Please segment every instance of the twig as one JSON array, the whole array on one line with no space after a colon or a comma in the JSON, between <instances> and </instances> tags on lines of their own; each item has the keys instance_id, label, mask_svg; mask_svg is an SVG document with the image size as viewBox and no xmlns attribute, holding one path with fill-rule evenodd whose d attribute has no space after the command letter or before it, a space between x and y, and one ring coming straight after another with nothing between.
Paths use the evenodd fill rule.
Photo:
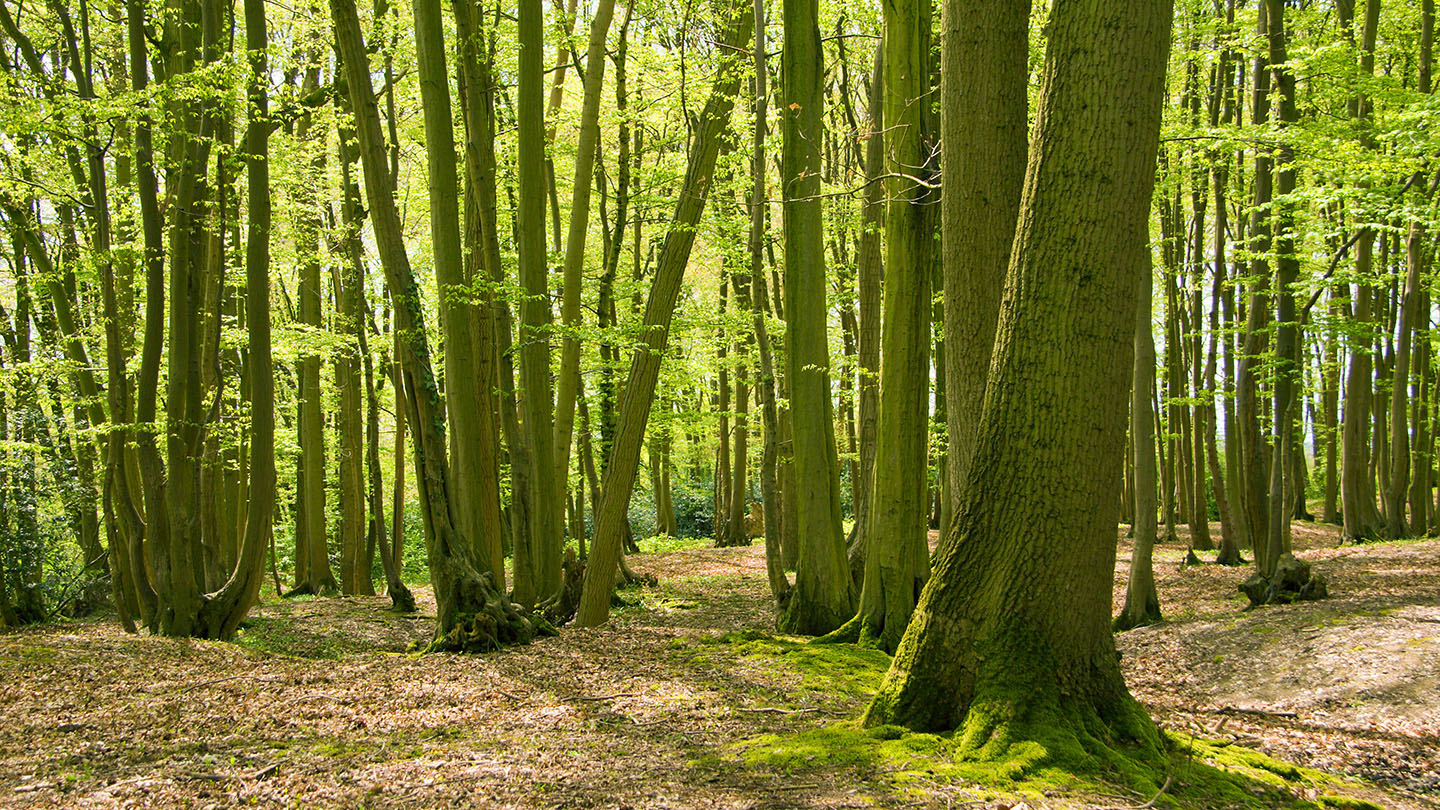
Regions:
<instances>
[{"instance_id":1,"label":"twig","mask_svg":"<svg viewBox=\"0 0 1440 810\"><path fill-rule=\"evenodd\" d=\"M1238 714L1268 717L1294 719L1299 716L1293 712L1273 712L1264 710L1232 707L1227 706L1219 709L1217 713L1224 714Z\"/></svg>"},{"instance_id":2,"label":"twig","mask_svg":"<svg viewBox=\"0 0 1440 810\"><path fill-rule=\"evenodd\" d=\"M734 711L757 713L796 714L808 713L822 711L818 708L788 709L773 707L748 708L744 707L732 707Z\"/></svg>"},{"instance_id":3,"label":"twig","mask_svg":"<svg viewBox=\"0 0 1440 810\"><path fill-rule=\"evenodd\" d=\"M254 676L259 673L253 672L239 674L205 681L187 686L178 692L185 693L207 686L230 681Z\"/></svg>"},{"instance_id":4,"label":"twig","mask_svg":"<svg viewBox=\"0 0 1440 810\"><path fill-rule=\"evenodd\" d=\"M599 696L572 696L568 699L584 702L598 702L627 697L635 697L638 693L616 693L614 694Z\"/></svg>"}]
</instances>

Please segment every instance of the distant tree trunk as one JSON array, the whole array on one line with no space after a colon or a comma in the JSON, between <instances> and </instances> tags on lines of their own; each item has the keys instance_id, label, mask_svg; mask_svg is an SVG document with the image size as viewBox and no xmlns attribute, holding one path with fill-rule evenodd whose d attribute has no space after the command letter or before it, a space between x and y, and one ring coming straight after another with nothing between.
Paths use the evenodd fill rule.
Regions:
<instances>
[{"instance_id":1,"label":"distant tree trunk","mask_svg":"<svg viewBox=\"0 0 1440 810\"><path fill-rule=\"evenodd\" d=\"M865 161L866 186L862 203L860 244L857 249L857 292L859 316L857 341L858 373L857 479L853 484L855 526L848 550L853 578L859 588L863 576L866 536L875 462L875 449L878 415L883 265L882 236L885 212L884 157L884 43L877 44L868 102L870 121L866 140Z\"/></svg>"},{"instance_id":2,"label":"distant tree trunk","mask_svg":"<svg viewBox=\"0 0 1440 810\"><path fill-rule=\"evenodd\" d=\"M1243 507L1240 511L1245 535L1258 555L1266 540L1268 529L1268 468L1264 436L1261 427L1261 405L1257 371L1263 360L1267 339L1269 264L1265 257L1271 248L1269 218L1252 214L1248 248L1251 252L1249 285L1243 348L1238 364L1236 383L1236 410L1240 455L1237 472L1240 480ZM1269 119L1270 72L1266 51L1256 54L1253 66L1251 115L1254 125L1265 124ZM1271 157L1263 150L1258 150L1254 158L1252 207L1257 211L1267 211L1272 196ZM1267 34L1266 4L1261 2L1257 17L1256 35L1263 38Z\"/></svg>"},{"instance_id":3,"label":"distant tree trunk","mask_svg":"<svg viewBox=\"0 0 1440 810\"><path fill-rule=\"evenodd\" d=\"M638 469L639 456L676 300L695 236L695 226L701 216L709 192L720 145L739 85L738 72L731 67L739 60L736 54L750 38L753 16L731 8L721 65L692 142L684 184L657 265L644 317L643 342L634 353L622 403L602 495L576 623L584 628L606 622L626 525L625 518Z\"/></svg>"},{"instance_id":4,"label":"distant tree trunk","mask_svg":"<svg viewBox=\"0 0 1440 810\"><path fill-rule=\"evenodd\" d=\"M1339 336L1333 328L1326 333L1321 363L1321 373L1323 388L1321 395L1325 475L1324 501L1322 515L1323 523L1340 524L1338 452L1341 351L1339 347ZM1335 307L1336 293L1332 290L1330 294L1332 313Z\"/></svg>"},{"instance_id":5,"label":"distant tree trunk","mask_svg":"<svg viewBox=\"0 0 1440 810\"><path fill-rule=\"evenodd\" d=\"M729 273L721 277L719 293L719 311L721 324L716 333L716 362L718 366L718 384L716 400L718 431L713 479L714 492L713 529L717 545L725 545L730 535L728 527L732 494L730 488L732 482L728 473L730 465L730 422L731 396L729 379L728 344L724 322L726 317L729 281Z\"/></svg>"},{"instance_id":6,"label":"distant tree trunk","mask_svg":"<svg viewBox=\"0 0 1440 810\"><path fill-rule=\"evenodd\" d=\"M1273 387L1275 432L1270 473L1268 540L1264 547L1257 543L1255 548L1257 567L1264 577L1273 575L1281 555L1289 553L1289 529L1293 503L1285 495L1295 492L1301 483L1293 473L1295 426L1300 407L1297 393L1300 373L1300 349L1294 297L1292 287L1298 278L1299 260L1295 252L1294 211L1288 197L1296 188L1292 148L1282 144L1273 163L1275 193L1279 200L1273 212L1274 221L1276 321L1275 353L1277 366ZM1298 120L1295 104L1295 78L1287 64L1288 35L1285 24L1283 0L1265 0L1270 63L1278 101L1278 116L1281 127L1292 127Z\"/></svg>"},{"instance_id":7,"label":"distant tree trunk","mask_svg":"<svg viewBox=\"0 0 1440 810\"><path fill-rule=\"evenodd\" d=\"M1125 393L1131 375L1137 292L1142 275L1171 18L1168 1L1116 4L1097 0L1057 0L1053 8L1034 137L982 417L965 498L894 662L865 717L866 724L895 723L919 730L956 729L960 753L1008 762L1040 741L1098 751L1097 728L1139 745L1131 755L1153 761L1161 757L1158 731L1125 687L1110 628L1116 518L1125 430Z\"/></svg>"},{"instance_id":8,"label":"distant tree trunk","mask_svg":"<svg viewBox=\"0 0 1440 810\"><path fill-rule=\"evenodd\" d=\"M781 558L778 466L779 444L779 418L776 400L775 369L766 321L765 244L768 200L766 190L766 153L768 82L766 43L766 0L753 0L754 39L752 53L755 81L751 164L749 250L751 282L751 310L758 360L756 384L764 429L760 484L763 513L767 579L778 608L783 611L789 598L790 586Z\"/></svg>"},{"instance_id":9,"label":"distant tree trunk","mask_svg":"<svg viewBox=\"0 0 1440 810\"><path fill-rule=\"evenodd\" d=\"M342 239L349 266L357 287L353 328L363 369L365 408L365 496L369 513L366 534L366 553L362 566L367 582L372 566L374 551L378 549L386 582L386 591L396 611L410 612L415 609L414 598L401 578L385 517L379 434L380 407L373 357L370 351L366 321L367 304L364 289L365 269L361 234L364 212L354 166L359 156L354 144L356 134L346 121L354 118L349 114L348 99L338 99L342 112L339 125L340 159L342 174L342 221L345 227ZM397 409L396 434L403 434L402 409ZM396 481L397 489L403 489L403 476ZM397 535L392 538L397 547L403 540Z\"/></svg>"},{"instance_id":10,"label":"distant tree trunk","mask_svg":"<svg viewBox=\"0 0 1440 810\"><path fill-rule=\"evenodd\" d=\"M295 585L290 595L332 593L338 587L330 568L327 547L325 429L319 355L307 352L300 357L297 430L300 453L298 457L295 544ZM317 195L325 161L317 148L311 162L301 164L301 176L297 184L296 245L299 268L298 298L299 322L315 330L322 329L322 303L320 237L321 222ZM323 140L323 133L313 133L313 116L308 112L301 116L296 126L296 139L302 142ZM319 85L319 67L314 65L306 70L303 88L304 92L314 92Z\"/></svg>"},{"instance_id":11,"label":"distant tree trunk","mask_svg":"<svg viewBox=\"0 0 1440 810\"><path fill-rule=\"evenodd\" d=\"M785 297L784 314L787 322L788 380L794 461L796 527L799 543L796 583L779 626L788 632L817 635L836 629L852 616L855 604L842 530L839 478L829 371L823 213L821 192L821 145L823 137L823 62L816 0L784 0L784 45L782 53L782 135L781 184L784 197Z\"/></svg>"},{"instance_id":12,"label":"distant tree trunk","mask_svg":"<svg viewBox=\"0 0 1440 810\"><path fill-rule=\"evenodd\" d=\"M1152 402L1155 373L1155 350L1152 329L1153 274L1147 248L1135 320L1133 375L1131 393L1131 425L1135 473L1135 515L1131 561L1124 605L1113 623L1115 630L1120 631L1159 622L1162 618L1153 573L1153 548L1156 537L1156 458L1153 432L1154 418Z\"/></svg>"},{"instance_id":13,"label":"distant tree trunk","mask_svg":"<svg viewBox=\"0 0 1440 810\"><path fill-rule=\"evenodd\" d=\"M1416 343L1412 372L1418 394L1412 421L1415 433L1411 457L1412 470L1409 497L1411 534L1418 536L1428 533L1430 528L1433 455L1431 451L1430 412L1434 405L1430 395L1430 381L1433 374L1433 354L1430 327L1430 292L1423 284L1419 290L1420 300L1416 310L1419 314L1415 323ZM1423 0L1421 10L1421 31L1419 61L1419 91L1427 96L1433 92L1432 79L1434 12L1433 0ZM1423 223L1416 221L1412 226L1412 235L1423 237L1425 233Z\"/></svg>"}]
</instances>

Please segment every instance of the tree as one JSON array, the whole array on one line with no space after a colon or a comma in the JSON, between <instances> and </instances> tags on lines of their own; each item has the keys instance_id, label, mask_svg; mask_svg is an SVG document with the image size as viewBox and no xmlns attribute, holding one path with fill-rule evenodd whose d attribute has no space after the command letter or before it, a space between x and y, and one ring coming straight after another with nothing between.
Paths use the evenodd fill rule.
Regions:
<instances>
[{"instance_id":1,"label":"tree","mask_svg":"<svg viewBox=\"0 0 1440 810\"><path fill-rule=\"evenodd\" d=\"M836 629L852 616L855 604L842 530L838 459L836 454L828 345L820 164L823 129L822 83L824 76L816 0L784 0L781 103L782 127L781 185L783 191L785 264L784 313L787 326L787 371L794 456L796 530L799 544L795 586L779 625L788 632L819 635Z\"/></svg>"},{"instance_id":2,"label":"tree","mask_svg":"<svg viewBox=\"0 0 1440 810\"><path fill-rule=\"evenodd\" d=\"M395 306L397 364L403 383L402 406L412 430L411 442L426 538L427 558L437 603L437 625L431 650L489 650L504 644L527 642L543 628L504 596L489 573L489 561L456 526L451 500L442 402L434 377L417 283L403 242L394 193L394 180L387 162L365 46L353 0L332 0L330 6L337 47L342 61L358 141L366 193L380 258Z\"/></svg>"},{"instance_id":3,"label":"tree","mask_svg":"<svg viewBox=\"0 0 1440 810\"><path fill-rule=\"evenodd\" d=\"M552 319L548 288L548 265L544 231L546 179L544 168L543 93L544 74L542 69L543 15L541 0L519 0L519 72L516 109L519 139L517 160L519 280L526 296L521 304L520 357L523 388L523 433L530 460L530 508L527 540L530 570L524 573L517 557L515 595L520 604L531 606L560 589L560 555L563 533L562 490L555 467L554 436L554 401L551 381L549 329Z\"/></svg>"},{"instance_id":4,"label":"tree","mask_svg":"<svg viewBox=\"0 0 1440 810\"><path fill-rule=\"evenodd\" d=\"M873 643L889 651L895 650L929 573L927 457L929 394L928 375L915 373L929 366L932 259L934 244L936 158L930 98L931 3L903 1L885 4L884 119L887 125L885 170L888 204L885 219L885 265L889 270L884 287L876 457L867 511L865 572L857 617L833 636Z\"/></svg>"},{"instance_id":5,"label":"tree","mask_svg":"<svg viewBox=\"0 0 1440 810\"><path fill-rule=\"evenodd\" d=\"M1109 611L1127 394L1138 286L1141 281L1172 8L1165 0L1120 5L1099 0L1057 0L1053 8L1037 119L978 437L962 506L891 667L866 714L866 724L894 723L925 730L957 728L961 751L988 758L1011 757L1037 741L1047 757L1058 758L1077 748L1106 746L1112 739L1137 741L1144 755L1158 756L1158 734L1143 710L1127 693L1115 653Z\"/></svg>"},{"instance_id":6,"label":"tree","mask_svg":"<svg viewBox=\"0 0 1440 810\"><path fill-rule=\"evenodd\" d=\"M1153 548L1156 537L1156 451L1154 431L1155 417L1153 402L1155 371L1155 351L1152 327L1153 272L1147 254L1136 312L1134 342L1134 366L1131 389L1131 443L1134 455L1134 503L1133 546L1124 606L1114 622L1115 630L1125 630L1160 621L1161 616L1153 569Z\"/></svg>"},{"instance_id":7,"label":"tree","mask_svg":"<svg viewBox=\"0 0 1440 810\"><path fill-rule=\"evenodd\" d=\"M698 120L687 164L686 175L664 244L656 263L655 274L644 311L642 342L635 348L619 414L594 531L576 623L582 627L596 626L606 621L626 527L626 515L638 470L641 450L676 301L695 238L695 226L703 212L711 188L722 135L727 129L739 82L737 64L752 30L753 17L742 7L726 9L726 28L714 85Z\"/></svg>"},{"instance_id":8,"label":"tree","mask_svg":"<svg viewBox=\"0 0 1440 810\"><path fill-rule=\"evenodd\" d=\"M944 3L941 84L941 118L943 149L942 259L945 275L945 343L947 414L947 463L954 511L962 497L988 376L1001 295L1011 252L1027 157L1028 50L1018 45L1029 38L1030 0L992 0L979 4ZM942 536L951 529L941 525Z\"/></svg>"}]
</instances>

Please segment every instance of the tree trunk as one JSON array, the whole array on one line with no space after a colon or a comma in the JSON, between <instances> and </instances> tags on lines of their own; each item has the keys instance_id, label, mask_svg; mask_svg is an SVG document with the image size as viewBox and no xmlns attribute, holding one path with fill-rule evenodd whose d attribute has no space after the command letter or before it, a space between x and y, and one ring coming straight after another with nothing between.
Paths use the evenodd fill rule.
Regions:
<instances>
[{"instance_id":1,"label":"tree trunk","mask_svg":"<svg viewBox=\"0 0 1440 810\"><path fill-rule=\"evenodd\" d=\"M1154 419L1152 401L1155 372L1155 350L1152 329L1153 274L1147 249L1145 256L1135 320L1133 376L1131 394L1131 425L1135 473L1135 513L1132 554L1124 605L1113 623L1114 630L1121 631L1162 621L1153 570L1153 548L1156 537L1156 461L1153 431Z\"/></svg>"},{"instance_id":2,"label":"tree trunk","mask_svg":"<svg viewBox=\"0 0 1440 810\"><path fill-rule=\"evenodd\" d=\"M298 457L295 544L295 586L290 595L334 592L338 587L330 568L327 546L325 429L319 355L307 352L300 356L297 430L300 453ZM301 164L301 176L297 182L296 247L299 267L298 298L299 322L313 330L322 329L322 304L320 238L321 221L317 195L323 172L323 158L317 148L312 160ZM296 139L302 142L323 140L323 133L312 133L313 116L308 113L301 117L296 127ZM319 67L311 67L306 72L302 91L314 93L319 83Z\"/></svg>"},{"instance_id":3,"label":"tree trunk","mask_svg":"<svg viewBox=\"0 0 1440 810\"><path fill-rule=\"evenodd\" d=\"M606 622L626 524L625 518L638 469L640 451L658 379L659 368L669 336L669 327L695 236L695 226L701 216L709 192L720 145L739 85L736 54L750 38L753 20L751 15L731 8L723 54L714 87L702 113L689 156L685 181L657 265L644 317L643 341L634 353L619 415L599 512L595 519L594 536L576 623L584 628Z\"/></svg>"},{"instance_id":4,"label":"tree trunk","mask_svg":"<svg viewBox=\"0 0 1440 810\"><path fill-rule=\"evenodd\" d=\"M460 650L493 649L503 644L528 641L538 631L535 622L506 599L489 572L489 562L457 528L451 503L442 406L432 369L418 288L404 245L394 194L394 182L387 165L365 46L353 0L331 0L337 49L342 59L355 122L366 189L377 246L395 306L398 366L404 381L402 406L413 433L412 442L431 579L437 603L437 626L431 649ZM421 8L415 13L440 15L437 9Z\"/></svg>"},{"instance_id":5,"label":"tree trunk","mask_svg":"<svg viewBox=\"0 0 1440 810\"><path fill-rule=\"evenodd\" d=\"M1050 758L1060 746L1101 749L1096 728L1141 744L1129 754L1158 762L1161 742L1153 724L1125 689L1110 628L1115 532L1138 285L1142 276L1171 17L1169 2L1117 4L1092 0L1057 0L1053 9L1037 120L987 392L963 506L890 670L865 717L866 724L897 723L919 730L958 728L960 753L995 760L1011 759L1041 743Z\"/></svg>"},{"instance_id":6,"label":"tree trunk","mask_svg":"<svg viewBox=\"0 0 1440 810\"><path fill-rule=\"evenodd\" d=\"M787 632L818 635L835 630L853 615L855 603L842 531L838 457L835 444L827 328L827 285L824 261L824 229L821 190L821 145L823 137L822 85L824 73L816 0L787 0L783 1L782 112L781 186L784 194L785 302L787 365L795 483L796 532L799 543L795 586L779 626Z\"/></svg>"}]
</instances>

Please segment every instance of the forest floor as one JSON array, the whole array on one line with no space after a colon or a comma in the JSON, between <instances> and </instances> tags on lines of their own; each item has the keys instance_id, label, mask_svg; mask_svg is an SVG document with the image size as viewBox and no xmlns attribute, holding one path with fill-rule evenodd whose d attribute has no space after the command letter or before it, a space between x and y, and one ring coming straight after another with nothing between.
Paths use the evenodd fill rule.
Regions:
<instances>
[{"instance_id":1,"label":"forest floor","mask_svg":"<svg viewBox=\"0 0 1440 810\"><path fill-rule=\"evenodd\" d=\"M1150 796L1132 787L1087 781L1024 793L953 779L933 755L945 741L855 744L865 733L842 721L858 717L887 663L883 653L768 636L774 620L760 546L743 549L690 549L630 557L633 568L659 576L659 587L623 592L631 602L603 629L563 629L559 636L487 656L415 655L406 650L429 635L434 609L422 588L420 615L396 616L385 598L269 599L252 614L236 644L128 636L111 620L71 622L0 634L0 807L646 808L940 807L1004 808L1145 807ZM1440 807L1440 540L1337 547L1334 528L1297 523L1295 546L1330 581L1331 600L1247 611L1235 587L1249 572L1209 565L1182 569L1183 545L1159 546L1155 569L1167 622L1119 636L1130 688L1181 746L1192 732L1191 758L1232 751L1230 774L1250 807ZM1154 806L1229 807L1235 798L1198 799L1178 781ZM1250 748L1335 776L1257 762ZM1116 595L1121 600L1129 548L1122 540Z\"/></svg>"}]
</instances>

